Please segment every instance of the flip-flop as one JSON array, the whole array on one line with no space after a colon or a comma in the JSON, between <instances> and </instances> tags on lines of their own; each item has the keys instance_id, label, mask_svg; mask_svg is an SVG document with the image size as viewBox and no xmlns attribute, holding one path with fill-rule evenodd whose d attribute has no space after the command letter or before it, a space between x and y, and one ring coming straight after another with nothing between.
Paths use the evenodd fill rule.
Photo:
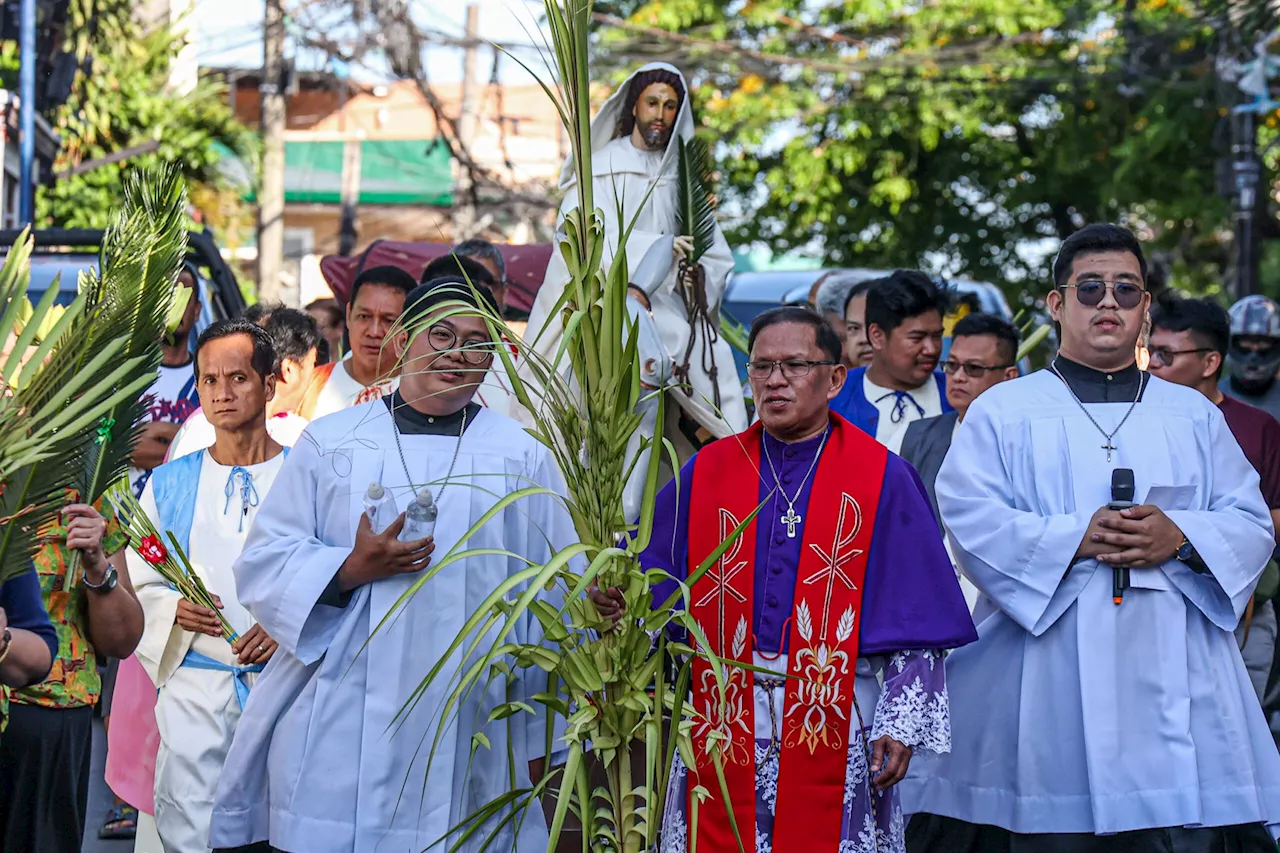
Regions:
<instances>
[{"instance_id":1,"label":"flip-flop","mask_svg":"<svg viewBox=\"0 0 1280 853\"><path fill-rule=\"evenodd\" d=\"M126 804L115 804L108 813L102 827L98 830L98 838L104 840L122 840L133 839L136 835L138 812L136 808Z\"/></svg>"}]
</instances>

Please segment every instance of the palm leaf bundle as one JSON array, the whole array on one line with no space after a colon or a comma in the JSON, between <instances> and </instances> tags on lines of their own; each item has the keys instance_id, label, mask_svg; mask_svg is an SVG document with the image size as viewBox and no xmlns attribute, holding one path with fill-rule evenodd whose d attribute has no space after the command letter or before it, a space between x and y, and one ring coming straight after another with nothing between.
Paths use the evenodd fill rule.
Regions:
<instances>
[{"instance_id":1,"label":"palm leaf bundle","mask_svg":"<svg viewBox=\"0 0 1280 853\"><path fill-rule=\"evenodd\" d=\"M130 548L149 565L184 598L196 605L213 610L222 626L222 636L229 642L234 642L239 636L223 615L216 601L195 569L172 531L167 531L161 536L124 480L114 482L105 495L115 510L122 530L127 534Z\"/></svg>"},{"instance_id":2,"label":"palm leaf bundle","mask_svg":"<svg viewBox=\"0 0 1280 853\"><path fill-rule=\"evenodd\" d=\"M159 340L168 332L170 307L174 300L176 280L186 252L186 192L177 169L167 168L153 173L134 173L125 184L121 216L103 236L98 273L82 273L81 290L87 295L95 320L89 332L88 353L109 341L123 341L122 357L139 359L139 374L155 378L161 359ZM95 435L83 448L73 486L81 501L93 503L117 480L125 475L138 432L137 426L146 412L147 400L138 394L118 402L104 416ZM76 583L79 566L78 553L73 553L68 568L67 586Z\"/></svg>"},{"instance_id":3,"label":"palm leaf bundle","mask_svg":"<svg viewBox=\"0 0 1280 853\"><path fill-rule=\"evenodd\" d=\"M557 352L546 358L494 315L486 317L492 333L516 342L529 385L505 346L496 355L518 400L535 418L530 433L551 451L566 482L565 504L579 541L558 551L548 562L520 570L482 603L414 691L397 719L402 722L432 686L443 686L445 698L435 712L435 731L424 733L431 759L468 696L516 673L545 680L546 688L532 697L547 722L545 747L567 750L567 762L529 788L517 784L514 756L508 753L509 791L461 820L437 845L441 851L511 849L495 840L522 820L540 820L544 792L554 800L549 851L559 849L569 826L581 829L581 850L633 853L656 848L670 770L677 750L692 765L694 711L687 699L693 654L707 658L723 693L724 668L687 612L688 590L750 524L750 517L665 600L655 601L653 587L669 576L659 570L644 571L638 557L650 542L662 459L676 457L669 441L639 439L639 404L657 397L658 423L663 423L664 391L649 392L641 385L637 327L627 311L626 221L612 263L602 264L607 229L592 196L588 35L592 3L586 0L543 0L559 86L541 85L557 108L568 133L577 180L579 206L565 215L558 247L571 277L551 315L562 319L564 330ZM695 148L682 147L682 229L704 253L714 237L714 215L705 180L707 159ZM485 552L466 550L466 543L484 524L520 500L551 493L538 484L498 498L449 553L438 556L386 616L389 621L421 589L454 563ZM593 585L621 590L628 615L612 631L585 593ZM638 525L624 513L624 489L639 458L649 458ZM510 726L518 715L536 710L527 702L511 701L492 710L488 725ZM538 644L514 643L513 632L532 615L540 624L544 640ZM475 313L472 307L443 302L431 323L452 311ZM489 749L489 738L477 732L471 750ZM425 331L425 316L404 330L412 335ZM691 643L674 640L667 627L679 627Z\"/></svg>"},{"instance_id":4,"label":"palm leaf bundle","mask_svg":"<svg viewBox=\"0 0 1280 853\"><path fill-rule=\"evenodd\" d=\"M50 327L58 286L50 287L17 332L27 301L31 239L20 240L9 253L0 272L0 335L8 342L0 360L0 490L0 582L28 568L30 557L40 543L39 534L56 516L71 492L93 501L123 470L120 451L113 442L132 439L132 407L154 379L159 356L159 333L152 336L149 346L134 347L119 318L132 312L127 302L112 292L119 285L135 300L152 300L159 287L153 274L137 279L148 282L145 298L139 286L124 279L139 272L138 258L153 258L156 242L173 241L166 229L140 227L140 211L156 211L168 179L165 175L143 174L130 181L118 223L104 239L100 276L81 276L81 292ZM159 311L162 321L167 302Z\"/></svg>"},{"instance_id":5,"label":"palm leaf bundle","mask_svg":"<svg viewBox=\"0 0 1280 853\"><path fill-rule=\"evenodd\" d=\"M693 250L686 262L690 265L696 265L714 243L716 222L713 199L714 177L713 162L707 145L696 137L688 140L678 137L678 177L679 199L677 209L677 226L679 234L693 237Z\"/></svg>"}]
</instances>

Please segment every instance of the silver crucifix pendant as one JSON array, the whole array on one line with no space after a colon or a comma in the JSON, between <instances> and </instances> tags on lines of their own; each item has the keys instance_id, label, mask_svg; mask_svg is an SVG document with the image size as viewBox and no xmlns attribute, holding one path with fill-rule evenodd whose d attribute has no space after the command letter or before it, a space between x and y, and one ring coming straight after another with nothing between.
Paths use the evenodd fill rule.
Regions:
<instances>
[{"instance_id":1,"label":"silver crucifix pendant","mask_svg":"<svg viewBox=\"0 0 1280 853\"><path fill-rule=\"evenodd\" d=\"M796 514L793 507L789 507L787 513L781 517L781 522L787 526L788 530L787 534L788 538L795 538L796 534L796 525L802 521L802 516Z\"/></svg>"},{"instance_id":2,"label":"silver crucifix pendant","mask_svg":"<svg viewBox=\"0 0 1280 853\"><path fill-rule=\"evenodd\" d=\"M1117 449L1111 442L1109 438L1107 442L1101 448L1107 451L1107 460L1108 462L1112 461L1112 453Z\"/></svg>"}]
</instances>

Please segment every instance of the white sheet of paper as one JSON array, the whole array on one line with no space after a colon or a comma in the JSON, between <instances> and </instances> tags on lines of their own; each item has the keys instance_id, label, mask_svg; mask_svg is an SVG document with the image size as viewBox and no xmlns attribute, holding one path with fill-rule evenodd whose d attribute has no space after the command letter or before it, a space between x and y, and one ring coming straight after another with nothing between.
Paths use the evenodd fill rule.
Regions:
<instances>
[{"instance_id":1,"label":"white sheet of paper","mask_svg":"<svg viewBox=\"0 0 1280 853\"><path fill-rule=\"evenodd\" d=\"M1169 486L1154 485L1149 488L1144 504L1156 506L1165 512L1191 509L1198 489L1195 485Z\"/></svg>"}]
</instances>

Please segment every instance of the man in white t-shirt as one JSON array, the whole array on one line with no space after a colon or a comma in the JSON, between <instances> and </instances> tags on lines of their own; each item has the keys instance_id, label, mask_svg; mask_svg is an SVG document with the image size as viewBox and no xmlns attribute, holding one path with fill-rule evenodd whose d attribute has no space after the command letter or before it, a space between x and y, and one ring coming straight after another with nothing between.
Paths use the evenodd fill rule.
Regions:
<instances>
[{"instance_id":1,"label":"man in white t-shirt","mask_svg":"<svg viewBox=\"0 0 1280 853\"><path fill-rule=\"evenodd\" d=\"M309 421L392 393L398 385L395 356L386 336L403 311L405 297L418 284L412 275L397 267L386 265L371 268L358 275L353 284L350 304L347 309L346 324L350 347L348 356L339 362L322 365L316 370L299 408L299 414Z\"/></svg>"},{"instance_id":2,"label":"man in white t-shirt","mask_svg":"<svg viewBox=\"0 0 1280 853\"><path fill-rule=\"evenodd\" d=\"M866 299L866 334L874 353L870 365L850 371L844 387L832 402L832 409L897 454L908 426L915 421L953 411L945 396L945 375L936 369L941 355L946 296L926 275L914 270L897 270L888 276L869 283Z\"/></svg>"},{"instance_id":3,"label":"man in white t-shirt","mask_svg":"<svg viewBox=\"0 0 1280 853\"><path fill-rule=\"evenodd\" d=\"M131 458L129 476L134 495L140 495L152 470L163 462L180 427L199 405L189 343L191 334L200 313L201 304L194 274L190 268L185 268L179 273L176 299L186 299L187 303L178 325L169 339L161 340L162 360L157 379L146 393L151 405L143 419L144 426Z\"/></svg>"},{"instance_id":4,"label":"man in white t-shirt","mask_svg":"<svg viewBox=\"0 0 1280 853\"><path fill-rule=\"evenodd\" d=\"M283 446L293 447L309 422L297 413L315 372L319 345L323 340L316 321L306 313L279 305L255 305L243 317L265 329L272 342L276 358L275 372L276 380L274 397L267 403L267 429L270 436ZM172 442L166 462L213 445L216 433L202 408L198 408L184 423Z\"/></svg>"}]
</instances>

